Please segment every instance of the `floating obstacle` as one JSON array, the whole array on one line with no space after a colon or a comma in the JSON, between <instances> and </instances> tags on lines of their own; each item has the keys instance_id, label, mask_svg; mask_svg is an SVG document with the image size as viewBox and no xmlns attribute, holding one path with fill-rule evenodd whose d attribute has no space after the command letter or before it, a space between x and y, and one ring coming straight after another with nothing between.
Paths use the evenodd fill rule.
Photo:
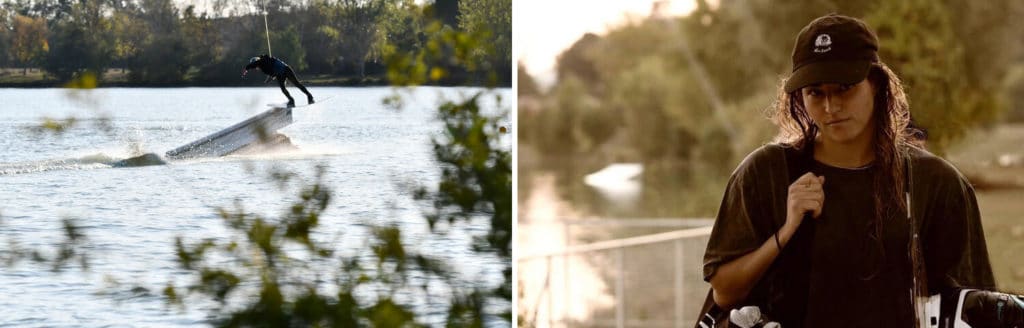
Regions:
<instances>
[{"instance_id":1,"label":"floating obstacle","mask_svg":"<svg viewBox=\"0 0 1024 328\"><path fill-rule=\"evenodd\" d=\"M292 108L273 108L246 120L177 148L166 152L166 159L183 159L203 157L215 157L227 155L247 145L270 139L276 131L293 123Z\"/></svg>"},{"instance_id":2,"label":"floating obstacle","mask_svg":"<svg viewBox=\"0 0 1024 328\"><path fill-rule=\"evenodd\" d=\"M147 153L145 154L121 160L116 161L109 163L112 167L135 167L155 165L162 165L167 164L157 154L153 153Z\"/></svg>"}]
</instances>

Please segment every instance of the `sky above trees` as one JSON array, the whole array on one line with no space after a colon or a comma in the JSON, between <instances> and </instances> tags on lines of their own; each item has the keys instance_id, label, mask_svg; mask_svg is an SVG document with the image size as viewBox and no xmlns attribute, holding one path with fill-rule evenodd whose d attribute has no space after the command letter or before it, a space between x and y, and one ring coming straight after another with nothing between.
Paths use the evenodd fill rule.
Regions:
<instances>
[{"instance_id":1,"label":"sky above trees","mask_svg":"<svg viewBox=\"0 0 1024 328\"><path fill-rule=\"evenodd\" d=\"M694 10L696 6L693 0L656 0L610 1L565 0L561 1L523 0L514 2L513 24L516 34L516 59L524 63L528 72L535 77L542 86L549 86L554 82L556 57L586 33L604 34L608 30L626 23L643 19L651 14L655 4L661 3L661 14L668 16L680 16L688 14ZM573 19L564 19L569 15Z\"/></svg>"}]
</instances>

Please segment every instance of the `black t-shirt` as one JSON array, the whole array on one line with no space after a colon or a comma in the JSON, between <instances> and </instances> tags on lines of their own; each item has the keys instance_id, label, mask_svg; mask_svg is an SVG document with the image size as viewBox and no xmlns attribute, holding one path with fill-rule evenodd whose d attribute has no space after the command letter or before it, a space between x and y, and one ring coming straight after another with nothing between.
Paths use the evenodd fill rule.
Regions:
<instances>
[{"instance_id":1,"label":"black t-shirt","mask_svg":"<svg viewBox=\"0 0 1024 328\"><path fill-rule=\"evenodd\" d=\"M793 165L826 177L824 188L825 202L822 215L811 224L805 221L799 233L811 244L792 241L748 296L747 303L761 306L767 315L780 320L784 327L909 327L914 323L910 299L912 278L909 256L909 223L905 217L884 219L880 244L869 237L869 223L874 215L873 166L857 169L838 168L808 160L794 162L793 149L778 145L767 145L752 153L739 165L730 180L704 257L704 278L709 281L719 266L758 248L785 223L785 210L789 184L802 172L794 172ZM912 212L918 220L930 291L934 293L953 287L993 288L994 284L973 189L949 163L922 150L910 150L911 165Z\"/></svg>"}]
</instances>

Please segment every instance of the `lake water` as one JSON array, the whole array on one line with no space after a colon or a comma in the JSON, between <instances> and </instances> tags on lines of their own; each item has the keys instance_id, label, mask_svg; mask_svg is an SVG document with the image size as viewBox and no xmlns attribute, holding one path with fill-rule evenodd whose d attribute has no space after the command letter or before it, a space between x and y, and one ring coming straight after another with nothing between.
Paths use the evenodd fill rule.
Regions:
<instances>
[{"instance_id":1,"label":"lake water","mask_svg":"<svg viewBox=\"0 0 1024 328\"><path fill-rule=\"evenodd\" d=\"M166 306L158 291L171 280L181 287L191 281L177 263L172 241L179 235L190 241L231 236L215 210L222 207L232 209L237 199L250 212L272 218L279 217L298 196L296 183L280 187L267 173L271 168L296 172L305 181L312 182L316 165L325 166L324 183L333 189L332 202L320 220L322 232L316 236L346 255L367 249L368 224L398 224L408 247L445 260L460 273L456 287L492 287L501 283L504 263L498 258L471 251L471 236L486 233L490 223L480 219L444 234L429 233L423 214L423 205L413 201L410 183L436 187L440 171L431 153L430 137L439 134L442 126L435 119L439 98L457 99L479 89L419 87L406 94L405 106L398 111L383 106L381 99L393 94L392 88L310 88L317 98L332 96L329 101L294 110L294 123L278 131L289 137L297 150L181 161L155 166L113 168L107 163L150 152L160 154L269 109L265 104L285 101L276 87L258 88L120 88L73 91L61 89L2 89L0 98L0 251L13 239L21 247L52 252L63 237L61 218L72 218L85 232L91 268L83 272L74 266L62 273L51 273L47 267L29 262L0 267L0 326L193 326L206 324L208 304L197 302L183 312ZM60 119L74 116L79 123L60 135L32 132L45 118ZM429 321L444 320L443 301L433 300L416 306ZM493 97L484 97L485 109L495 113L509 108L512 90L499 89L503 102L497 107ZM126 286L143 286L156 291L154 295L121 295ZM501 140L501 145L511 150L511 135ZM300 91L290 90L303 105ZM121 287L111 288L111 280L121 282Z\"/></svg>"}]
</instances>

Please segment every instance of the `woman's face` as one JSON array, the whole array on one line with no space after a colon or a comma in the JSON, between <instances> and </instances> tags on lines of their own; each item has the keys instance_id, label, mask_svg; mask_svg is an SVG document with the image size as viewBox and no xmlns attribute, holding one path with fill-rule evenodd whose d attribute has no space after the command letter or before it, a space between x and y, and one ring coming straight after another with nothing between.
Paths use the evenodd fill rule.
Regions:
<instances>
[{"instance_id":1,"label":"woman's face","mask_svg":"<svg viewBox=\"0 0 1024 328\"><path fill-rule=\"evenodd\" d=\"M854 144L864 142L870 142L873 136L874 124L873 115L875 90L867 78L858 83L847 85L833 83L819 84L808 86L801 89L801 93L804 105L810 116L819 129L822 142L842 144Z\"/></svg>"}]
</instances>

